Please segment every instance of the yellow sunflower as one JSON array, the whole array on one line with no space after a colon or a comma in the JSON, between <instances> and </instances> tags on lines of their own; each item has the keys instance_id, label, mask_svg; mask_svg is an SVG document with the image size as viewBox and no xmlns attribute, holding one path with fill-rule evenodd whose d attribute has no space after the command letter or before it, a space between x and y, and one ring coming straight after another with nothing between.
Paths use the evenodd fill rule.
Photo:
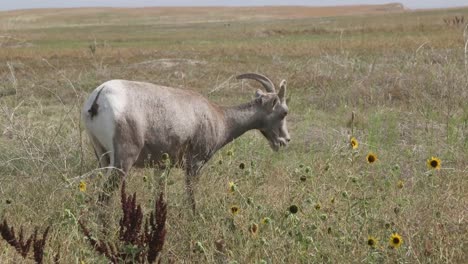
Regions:
<instances>
[{"instance_id":1,"label":"yellow sunflower","mask_svg":"<svg viewBox=\"0 0 468 264\"><path fill-rule=\"evenodd\" d=\"M397 233L393 233L390 238L389 243L391 248L396 248L400 247L403 242L403 240L399 234Z\"/></svg>"},{"instance_id":2,"label":"yellow sunflower","mask_svg":"<svg viewBox=\"0 0 468 264\"><path fill-rule=\"evenodd\" d=\"M435 157L431 157L431 159L428 159L427 162L428 167L429 167L433 169L440 170L441 168L441 160L439 158Z\"/></svg>"},{"instance_id":3,"label":"yellow sunflower","mask_svg":"<svg viewBox=\"0 0 468 264\"><path fill-rule=\"evenodd\" d=\"M240 209L237 205L232 205L234 206L231 206L230 210L233 215L237 215L239 213Z\"/></svg>"},{"instance_id":4,"label":"yellow sunflower","mask_svg":"<svg viewBox=\"0 0 468 264\"><path fill-rule=\"evenodd\" d=\"M359 144L356 138L355 137L351 137L350 142L352 149L356 149L358 148Z\"/></svg>"},{"instance_id":5,"label":"yellow sunflower","mask_svg":"<svg viewBox=\"0 0 468 264\"><path fill-rule=\"evenodd\" d=\"M371 236L369 236L367 241L367 245L372 248L376 248L378 243L378 240L375 238Z\"/></svg>"},{"instance_id":6,"label":"yellow sunflower","mask_svg":"<svg viewBox=\"0 0 468 264\"><path fill-rule=\"evenodd\" d=\"M234 193L237 189L237 188L236 184L232 181L230 181L229 184L229 189L228 189L230 193Z\"/></svg>"},{"instance_id":7,"label":"yellow sunflower","mask_svg":"<svg viewBox=\"0 0 468 264\"><path fill-rule=\"evenodd\" d=\"M397 183L397 187L400 189L402 189L404 186L404 182L401 180L400 179Z\"/></svg>"},{"instance_id":8,"label":"yellow sunflower","mask_svg":"<svg viewBox=\"0 0 468 264\"><path fill-rule=\"evenodd\" d=\"M261 222L264 224L268 224L271 223L271 219L268 217L264 217Z\"/></svg>"},{"instance_id":9,"label":"yellow sunflower","mask_svg":"<svg viewBox=\"0 0 468 264\"><path fill-rule=\"evenodd\" d=\"M258 230L258 225L256 223L252 223L249 227L249 231L251 234L255 236L257 234Z\"/></svg>"},{"instance_id":10,"label":"yellow sunflower","mask_svg":"<svg viewBox=\"0 0 468 264\"><path fill-rule=\"evenodd\" d=\"M299 210L298 206L293 204L293 206L292 204L289 208L289 212L292 214L296 214Z\"/></svg>"},{"instance_id":11,"label":"yellow sunflower","mask_svg":"<svg viewBox=\"0 0 468 264\"><path fill-rule=\"evenodd\" d=\"M87 186L85 182L84 181L80 181L79 186L79 191L82 192L86 192Z\"/></svg>"},{"instance_id":12,"label":"yellow sunflower","mask_svg":"<svg viewBox=\"0 0 468 264\"><path fill-rule=\"evenodd\" d=\"M368 156L366 158L367 162L371 164L378 160L377 155L371 152L367 155Z\"/></svg>"}]
</instances>

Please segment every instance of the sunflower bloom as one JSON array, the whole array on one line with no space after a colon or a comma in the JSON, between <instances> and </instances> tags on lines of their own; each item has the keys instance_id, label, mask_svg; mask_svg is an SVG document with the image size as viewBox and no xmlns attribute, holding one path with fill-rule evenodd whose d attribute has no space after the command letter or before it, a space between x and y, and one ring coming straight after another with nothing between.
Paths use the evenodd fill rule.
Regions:
<instances>
[{"instance_id":1,"label":"sunflower bloom","mask_svg":"<svg viewBox=\"0 0 468 264\"><path fill-rule=\"evenodd\" d=\"M258 225L256 223L252 223L249 227L249 231L251 234L255 236L258 232Z\"/></svg>"},{"instance_id":2,"label":"sunflower bloom","mask_svg":"<svg viewBox=\"0 0 468 264\"><path fill-rule=\"evenodd\" d=\"M396 248L400 247L403 242L403 240L399 234L395 233L393 233L390 238L389 243L391 248Z\"/></svg>"},{"instance_id":3,"label":"sunflower bloom","mask_svg":"<svg viewBox=\"0 0 468 264\"><path fill-rule=\"evenodd\" d=\"M367 245L372 248L376 248L378 243L378 240L375 238L371 236L369 236L367 241Z\"/></svg>"},{"instance_id":4,"label":"sunflower bloom","mask_svg":"<svg viewBox=\"0 0 468 264\"><path fill-rule=\"evenodd\" d=\"M230 193L234 193L237 189L237 188L236 184L232 181L230 181L229 184L229 189L228 189Z\"/></svg>"},{"instance_id":5,"label":"sunflower bloom","mask_svg":"<svg viewBox=\"0 0 468 264\"><path fill-rule=\"evenodd\" d=\"M350 140L350 142L352 149L357 149L359 145L359 143L355 137L352 137Z\"/></svg>"},{"instance_id":6,"label":"sunflower bloom","mask_svg":"<svg viewBox=\"0 0 468 264\"><path fill-rule=\"evenodd\" d=\"M427 162L428 167L432 169L440 170L441 166L441 160L439 158L435 157L431 157L431 159L428 159Z\"/></svg>"},{"instance_id":7,"label":"sunflower bloom","mask_svg":"<svg viewBox=\"0 0 468 264\"><path fill-rule=\"evenodd\" d=\"M82 192L86 192L87 186L85 182L84 181L80 181L79 186L79 191Z\"/></svg>"},{"instance_id":8,"label":"sunflower bloom","mask_svg":"<svg viewBox=\"0 0 468 264\"><path fill-rule=\"evenodd\" d=\"M233 215L237 215L239 213L240 209L238 206L234 205L232 206L231 206L230 210Z\"/></svg>"},{"instance_id":9,"label":"sunflower bloom","mask_svg":"<svg viewBox=\"0 0 468 264\"><path fill-rule=\"evenodd\" d=\"M369 164L371 164L378 160L377 155L371 152L367 155L366 159Z\"/></svg>"},{"instance_id":10,"label":"sunflower bloom","mask_svg":"<svg viewBox=\"0 0 468 264\"><path fill-rule=\"evenodd\" d=\"M397 187L400 189L402 189L404 186L404 182L401 180L400 179L397 183Z\"/></svg>"},{"instance_id":11,"label":"sunflower bloom","mask_svg":"<svg viewBox=\"0 0 468 264\"><path fill-rule=\"evenodd\" d=\"M289 211L291 214L295 214L297 213L299 209L298 206L294 205L292 205L289 207Z\"/></svg>"}]
</instances>

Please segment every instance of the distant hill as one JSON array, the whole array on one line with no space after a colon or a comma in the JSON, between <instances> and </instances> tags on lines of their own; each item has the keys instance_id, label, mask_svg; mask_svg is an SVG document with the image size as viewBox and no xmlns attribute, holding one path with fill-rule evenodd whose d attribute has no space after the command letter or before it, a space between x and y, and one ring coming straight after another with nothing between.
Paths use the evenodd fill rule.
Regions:
<instances>
[{"instance_id":1,"label":"distant hill","mask_svg":"<svg viewBox=\"0 0 468 264\"><path fill-rule=\"evenodd\" d=\"M8 27L44 27L61 25L66 26L75 26L80 25L87 26L109 24L123 24L188 23L223 21L258 20L281 19L316 17L337 16L363 14L378 14L396 12L403 12L405 9L403 5L398 3L392 3L383 5L359 5L320 7L300 6L272 6L250 7L156 7L134 8L113 8L109 7L89 8L43 9L34 9L7 11L0 12L0 26L10 25Z\"/></svg>"}]
</instances>

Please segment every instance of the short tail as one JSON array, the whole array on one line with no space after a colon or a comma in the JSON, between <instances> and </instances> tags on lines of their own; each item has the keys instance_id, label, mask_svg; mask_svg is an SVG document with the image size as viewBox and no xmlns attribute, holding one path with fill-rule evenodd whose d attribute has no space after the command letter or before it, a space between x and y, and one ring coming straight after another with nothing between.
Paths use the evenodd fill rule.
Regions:
<instances>
[{"instance_id":1,"label":"short tail","mask_svg":"<svg viewBox=\"0 0 468 264\"><path fill-rule=\"evenodd\" d=\"M88 109L88 113L90 113L90 117L91 119L98 114L99 104L98 105L97 101L102 91L105 87L102 87L98 92L89 110Z\"/></svg>"}]
</instances>

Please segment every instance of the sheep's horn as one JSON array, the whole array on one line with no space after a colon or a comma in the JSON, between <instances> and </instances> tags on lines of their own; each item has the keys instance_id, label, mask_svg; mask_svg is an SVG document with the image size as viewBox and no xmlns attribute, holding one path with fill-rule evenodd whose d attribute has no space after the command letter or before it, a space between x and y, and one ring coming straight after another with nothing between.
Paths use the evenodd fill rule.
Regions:
<instances>
[{"instance_id":1,"label":"sheep's horn","mask_svg":"<svg viewBox=\"0 0 468 264\"><path fill-rule=\"evenodd\" d=\"M270 79L263 75L255 73L246 73L237 76L236 79L250 79L255 80L261 83L267 92L274 93L276 93L274 84L273 83Z\"/></svg>"}]
</instances>

